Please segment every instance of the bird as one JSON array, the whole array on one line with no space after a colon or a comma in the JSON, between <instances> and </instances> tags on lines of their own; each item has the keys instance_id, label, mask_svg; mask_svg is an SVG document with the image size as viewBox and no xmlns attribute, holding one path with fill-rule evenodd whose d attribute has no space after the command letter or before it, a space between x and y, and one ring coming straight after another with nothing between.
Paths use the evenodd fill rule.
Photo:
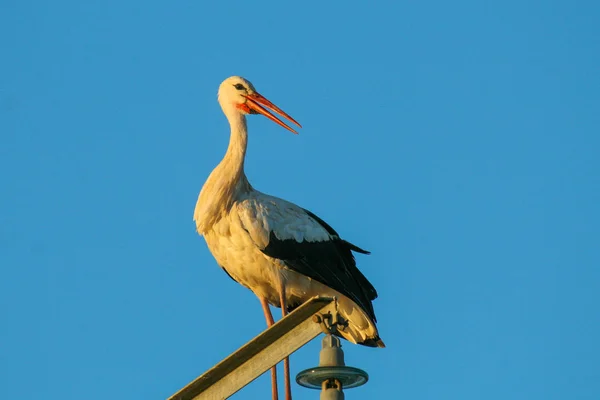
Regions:
<instances>
[{"instance_id":1,"label":"bird","mask_svg":"<svg viewBox=\"0 0 600 400\"><path fill-rule=\"evenodd\" d=\"M371 347L386 347L379 335L372 301L377 298L377 291L357 267L353 252L365 254L371 253L345 240L325 221L310 211L285 200L258 191L249 182L244 169L248 140L247 115L260 114L295 134L298 132L281 119L302 129L299 123L258 92L250 81L240 76L231 76L221 83L218 90L218 101L230 125L230 140L224 157L211 173L201 189L194 211L194 217L197 233L205 239L207 246L219 266L235 281L252 291L258 298L263 310L268 328L275 323L269 305L281 308L282 318L313 296L328 296L337 298L339 315L346 324L343 330L334 333L353 343ZM289 358L284 358L285 399L291 400ZM271 367L272 399L278 398L276 369Z\"/></svg>"}]
</instances>

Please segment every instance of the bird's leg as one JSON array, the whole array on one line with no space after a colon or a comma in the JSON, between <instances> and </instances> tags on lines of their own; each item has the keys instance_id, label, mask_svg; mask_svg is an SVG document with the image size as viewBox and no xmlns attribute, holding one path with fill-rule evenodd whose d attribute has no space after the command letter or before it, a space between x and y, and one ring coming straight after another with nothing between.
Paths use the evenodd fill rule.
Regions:
<instances>
[{"instance_id":1,"label":"bird's leg","mask_svg":"<svg viewBox=\"0 0 600 400\"><path fill-rule=\"evenodd\" d=\"M260 302L262 306L268 327L270 327L274 324L274 320L267 301L265 298L259 297ZM272 393L272 400L278 400L278 396L277 379L276 364L271 369Z\"/></svg>"},{"instance_id":2,"label":"bird's leg","mask_svg":"<svg viewBox=\"0 0 600 400\"><path fill-rule=\"evenodd\" d=\"M285 400L292 400L291 390L290 375L289 357L284 358L284 371L285 393ZM285 299L285 287L280 292L280 303L282 311L282 319L287 315L287 307Z\"/></svg>"}]
</instances>

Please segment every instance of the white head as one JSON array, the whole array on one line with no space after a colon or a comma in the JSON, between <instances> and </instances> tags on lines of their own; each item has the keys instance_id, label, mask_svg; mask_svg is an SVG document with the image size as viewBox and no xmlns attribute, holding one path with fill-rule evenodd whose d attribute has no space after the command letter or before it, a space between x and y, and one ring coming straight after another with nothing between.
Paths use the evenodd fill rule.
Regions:
<instances>
[{"instance_id":1,"label":"white head","mask_svg":"<svg viewBox=\"0 0 600 400\"><path fill-rule=\"evenodd\" d=\"M291 117L257 92L251 82L239 76L233 76L224 80L219 87L218 96L218 100L225 114L228 116L233 113L244 115L251 114L261 114L294 133L298 133L296 131L277 118L272 112L274 112L300 127L302 126Z\"/></svg>"}]
</instances>

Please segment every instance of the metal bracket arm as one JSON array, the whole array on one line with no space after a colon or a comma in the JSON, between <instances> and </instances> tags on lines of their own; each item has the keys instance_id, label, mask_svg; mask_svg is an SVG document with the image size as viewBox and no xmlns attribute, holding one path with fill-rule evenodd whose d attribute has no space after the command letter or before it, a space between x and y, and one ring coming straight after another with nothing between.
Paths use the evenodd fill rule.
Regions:
<instances>
[{"instance_id":1,"label":"metal bracket arm","mask_svg":"<svg viewBox=\"0 0 600 400\"><path fill-rule=\"evenodd\" d=\"M298 349L320 334L324 328L320 322L327 316L337 315L337 304L334 298L314 297L266 330L215 366L200 376L168 399L173 400L225 399L232 395ZM319 319L318 323L313 317L316 313Z\"/></svg>"}]
</instances>

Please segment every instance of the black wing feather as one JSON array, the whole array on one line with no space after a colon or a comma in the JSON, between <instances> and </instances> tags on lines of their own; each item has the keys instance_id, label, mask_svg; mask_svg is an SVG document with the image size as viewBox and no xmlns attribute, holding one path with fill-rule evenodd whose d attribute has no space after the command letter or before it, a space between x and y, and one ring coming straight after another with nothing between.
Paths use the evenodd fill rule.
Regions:
<instances>
[{"instance_id":1,"label":"black wing feather","mask_svg":"<svg viewBox=\"0 0 600 400\"><path fill-rule=\"evenodd\" d=\"M271 231L269 244L262 250L264 254L282 260L291 269L330 287L351 299L364 309L367 314L376 322L374 311L371 301L377 297L377 291L357 267L352 251L368 254L370 253L340 238L334 229L310 211L304 210L312 218L317 222L332 236L331 240L316 242L298 242L294 239L279 240Z\"/></svg>"}]
</instances>

